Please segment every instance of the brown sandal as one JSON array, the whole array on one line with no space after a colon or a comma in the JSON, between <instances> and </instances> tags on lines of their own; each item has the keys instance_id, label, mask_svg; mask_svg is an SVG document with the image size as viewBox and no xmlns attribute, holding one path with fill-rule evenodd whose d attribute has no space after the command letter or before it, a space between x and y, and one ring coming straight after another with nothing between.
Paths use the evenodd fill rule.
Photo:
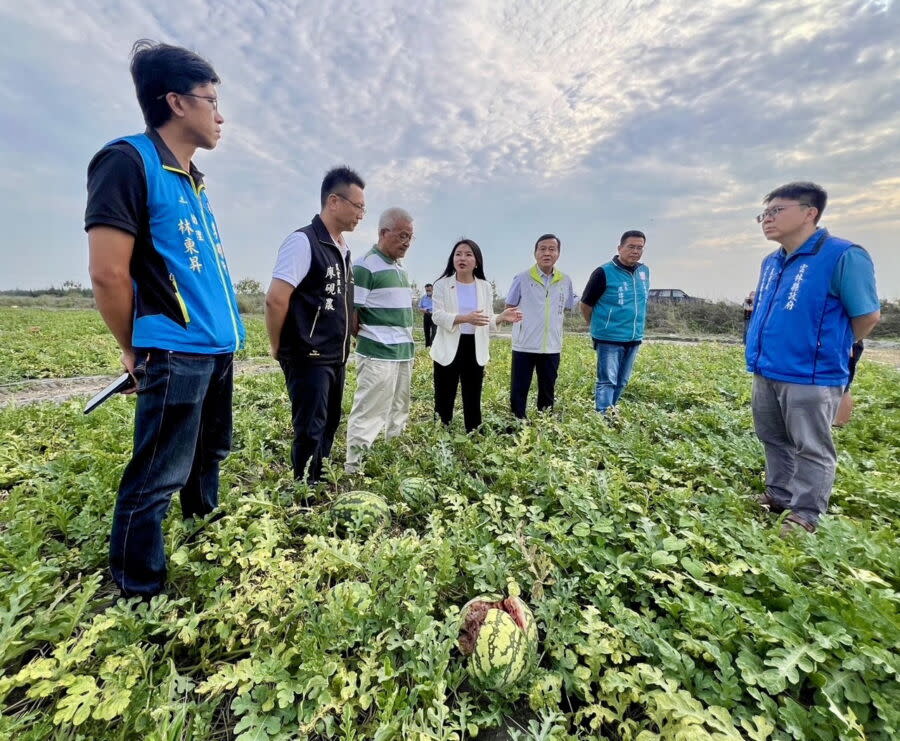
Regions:
<instances>
[{"instance_id":1,"label":"brown sandal","mask_svg":"<svg viewBox=\"0 0 900 741\"><path fill-rule=\"evenodd\" d=\"M792 512L783 520L780 536L785 537L798 531L798 528L802 528L806 531L811 534L816 532L816 526L808 522L798 515Z\"/></svg>"},{"instance_id":2,"label":"brown sandal","mask_svg":"<svg viewBox=\"0 0 900 741\"><path fill-rule=\"evenodd\" d=\"M764 493L758 496L757 501L760 506L767 507L771 513L779 514L785 511L785 508L778 504L774 498L769 493Z\"/></svg>"}]
</instances>

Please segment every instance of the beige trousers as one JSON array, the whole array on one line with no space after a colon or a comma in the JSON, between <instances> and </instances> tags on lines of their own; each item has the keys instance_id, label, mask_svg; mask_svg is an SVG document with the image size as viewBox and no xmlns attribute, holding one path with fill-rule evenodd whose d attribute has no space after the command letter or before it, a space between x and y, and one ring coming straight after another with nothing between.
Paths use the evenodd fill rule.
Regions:
<instances>
[{"instance_id":1,"label":"beige trousers","mask_svg":"<svg viewBox=\"0 0 900 741\"><path fill-rule=\"evenodd\" d=\"M409 414L411 376L413 361L388 361L357 355L357 386L347 426L347 448L345 469L349 472L357 471L364 451L371 446L382 431L388 439L399 435L405 427Z\"/></svg>"}]
</instances>

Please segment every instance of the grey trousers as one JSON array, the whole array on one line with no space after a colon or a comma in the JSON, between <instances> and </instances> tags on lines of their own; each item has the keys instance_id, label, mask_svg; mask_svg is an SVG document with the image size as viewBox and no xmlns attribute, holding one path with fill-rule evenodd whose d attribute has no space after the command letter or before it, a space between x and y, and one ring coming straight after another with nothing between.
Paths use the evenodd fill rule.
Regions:
<instances>
[{"instance_id":1,"label":"grey trousers","mask_svg":"<svg viewBox=\"0 0 900 741\"><path fill-rule=\"evenodd\" d=\"M771 380L756 374L753 378L751 406L756 434L764 446L766 462L766 492L782 507L792 511L814 525L826 510L834 481L837 458L830 429L844 390L840 387L795 384Z\"/></svg>"}]
</instances>

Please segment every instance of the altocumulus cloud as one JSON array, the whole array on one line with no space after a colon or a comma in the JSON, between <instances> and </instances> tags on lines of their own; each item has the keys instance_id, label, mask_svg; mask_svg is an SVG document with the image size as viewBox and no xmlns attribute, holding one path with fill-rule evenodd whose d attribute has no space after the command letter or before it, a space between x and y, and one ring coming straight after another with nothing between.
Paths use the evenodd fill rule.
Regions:
<instances>
[{"instance_id":1,"label":"altocumulus cloud","mask_svg":"<svg viewBox=\"0 0 900 741\"><path fill-rule=\"evenodd\" d=\"M318 182L328 165L349 162L367 178L370 210L407 203L417 216L419 234L435 240L420 239L408 260L421 279L432 277L452 238L464 230L490 242L497 281L503 286L528 257L528 244L555 219L566 234L565 264L580 284L625 227L647 225L656 284L671 283L699 293L736 297L745 291L767 245L750 221L763 194L776 184L801 177L820 180L834 196L826 220L833 229L868 245L878 261L882 294L898 295L900 270L887 262L888 237L898 226L900 123L898 12L893 3L852 1L747 3L551 2L545 0L384 2L200 2L117 3L88 0L0 9L11 38L3 49L0 83L4 219L17 218L3 245L7 285L42 285L85 274L85 252L79 231L86 161L103 140L137 129L140 121L127 72L127 52L134 39L146 36L189 46L212 60L224 81L220 91L226 123L219 152L197 156L208 176L235 276L265 277L275 249L286 232L304 223L317 207ZM735 277L717 277L715 285L699 274L723 260L733 263ZM353 243L359 248L374 237L375 217L370 216ZM16 247L34 242L38 222L42 261ZM497 202L503 200L515 219L497 220Z\"/></svg>"}]
</instances>

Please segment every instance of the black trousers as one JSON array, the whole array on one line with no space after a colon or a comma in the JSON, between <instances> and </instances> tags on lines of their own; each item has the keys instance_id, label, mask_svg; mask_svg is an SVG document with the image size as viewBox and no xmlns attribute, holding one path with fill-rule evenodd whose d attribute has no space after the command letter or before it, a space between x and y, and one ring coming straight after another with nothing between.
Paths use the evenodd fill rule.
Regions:
<instances>
[{"instance_id":1,"label":"black trousers","mask_svg":"<svg viewBox=\"0 0 900 741\"><path fill-rule=\"evenodd\" d=\"M431 347L437 328L433 321L432 315L429 311L423 314L423 328L425 339L425 347Z\"/></svg>"},{"instance_id":2,"label":"black trousers","mask_svg":"<svg viewBox=\"0 0 900 741\"><path fill-rule=\"evenodd\" d=\"M434 383L435 413L444 425L449 425L452 420L457 391L457 387L461 386L465 431L471 432L480 426L482 421L481 408L481 399L484 376L484 367L478 364L475 351L474 335L461 334L459 346L454 359L447 367L434 362Z\"/></svg>"},{"instance_id":3,"label":"black trousers","mask_svg":"<svg viewBox=\"0 0 900 741\"><path fill-rule=\"evenodd\" d=\"M555 388L560 360L560 354L535 353L512 351L510 401L512 413L518 418L525 418L527 401L533 374L537 371L538 388L537 405L538 411L553 408L555 397Z\"/></svg>"},{"instance_id":4,"label":"black trousers","mask_svg":"<svg viewBox=\"0 0 900 741\"><path fill-rule=\"evenodd\" d=\"M280 360L285 375L287 391L291 400L293 433L292 460L294 475L297 479L305 479L312 483L318 482L321 476L323 459L329 457L340 418L345 376L345 364L318 365L290 360Z\"/></svg>"}]
</instances>

